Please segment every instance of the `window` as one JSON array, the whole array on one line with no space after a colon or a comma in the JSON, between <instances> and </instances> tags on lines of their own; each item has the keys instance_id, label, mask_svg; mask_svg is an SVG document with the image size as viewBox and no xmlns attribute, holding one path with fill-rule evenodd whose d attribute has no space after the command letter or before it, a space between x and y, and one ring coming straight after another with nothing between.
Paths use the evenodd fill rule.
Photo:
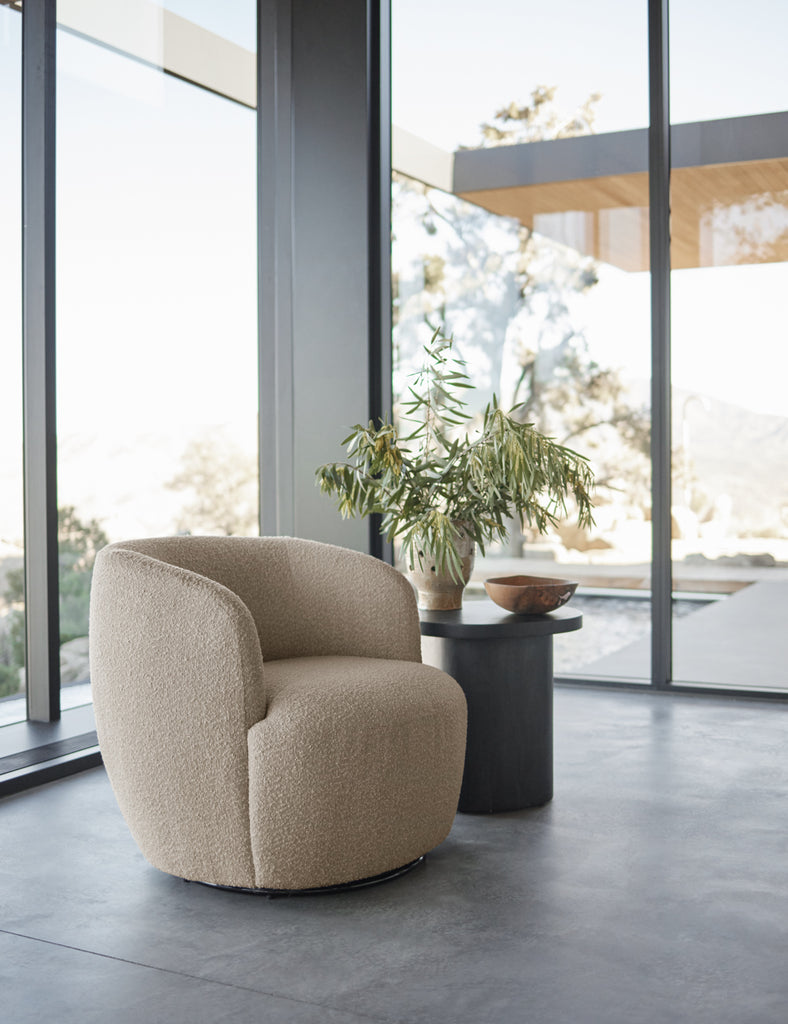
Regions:
<instances>
[{"instance_id":1,"label":"window","mask_svg":"<svg viewBox=\"0 0 788 1024\"><path fill-rule=\"evenodd\" d=\"M788 406L783 385L788 372L782 340L788 259L788 85L779 75L788 11L757 0L743 22L738 4L675 0L670 5L671 195L660 195L655 224L671 219L671 243L651 269L647 53L648 13L662 13L658 5L623 3L539 5L509 2L444 4L393 0L393 264L395 392L401 395L432 324L444 324L470 368L481 407L495 392L503 402L524 401L523 417L590 457L597 474L595 528L583 534L569 521L541 538L512 526L510 547L489 552L481 573L521 572L578 579L575 603L585 614L584 630L556 640L556 673L578 679L679 685L785 693L788 681L780 652L783 620L788 609ZM661 408L652 418L660 473L671 478L672 500L652 465L651 396L672 387L672 451ZM661 350L652 367L652 336L661 347L663 323L671 324L670 361ZM670 275L670 288L652 303L652 287ZM672 591L665 576L672 553Z\"/></svg>"},{"instance_id":2,"label":"window","mask_svg":"<svg viewBox=\"0 0 788 1024\"><path fill-rule=\"evenodd\" d=\"M90 570L96 550L108 541L171 533L253 533L258 531L256 256L255 217L255 113L250 108L62 29L58 36L58 391L61 659L64 683L83 683L63 690L68 700L87 699L87 616ZM162 17L153 27L164 32L171 27Z\"/></svg>"},{"instance_id":3,"label":"window","mask_svg":"<svg viewBox=\"0 0 788 1024\"><path fill-rule=\"evenodd\" d=\"M21 178L21 17L18 11L6 6L0 6L0 188L0 724L17 721L25 717L24 684L23 509L22 431Z\"/></svg>"},{"instance_id":4,"label":"window","mask_svg":"<svg viewBox=\"0 0 788 1024\"><path fill-rule=\"evenodd\" d=\"M519 415L556 439L590 457L597 476L595 530L580 531L570 517L543 537L512 523L509 544L489 552L481 571L491 576L514 572L579 579L584 631L556 638L556 668L562 674L647 679L650 673L650 425L649 212L646 133L648 118L647 5L616 2L556 7L500 1L454 5L448 18L444 4L395 1L393 8L393 234L395 395L402 395L431 331L424 319L452 334L476 386L472 401L481 409L495 394L505 408L522 403Z\"/></svg>"},{"instance_id":5,"label":"window","mask_svg":"<svg viewBox=\"0 0 788 1024\"><path fill-rule=\"evenodd\" d=\"M91 571L96 552L107 541L161 533L255 533L259 523L256 229L255 0L221 9L198 2L109 4L62 0L57 4L57 225L55 278L57 301L58 564L61 706L68 711L89 701L87 627ZM20 722L25 718L22 483L21 142L22 13L4 3L0 7L0 317L0 627L0 723ZM44 50L50 8L36 8L28 38ZM44 118L30 102L27 123L39 128ZM48 241L33 255L44 263L51 254ZM47 608L46 583L42 587L35 608ZM90 719L81 714L79 730L88 733Z\"/></svg>"},{"instance_id":6,"label":"window","mask_svg":"<svg viewBox=\"0 0 788 1024\"><path fill-rule=\"evenodd\" d=\"M673 589L706 603L697 620L674 619L674 678L685 682L759 689L788 689L781 624L788 609L788 402L784 383L788 376L788 358L783 341L788 268L788 85L773 69L782 61L781 40L788 29L788 10L762 0L749 7L746 20L732 4L715 6L713 13L697 0L675 0L671 5L671 97L674 159L671 203L673 220L672 289L673 437ZM714 119L702 127L681 122L701 118ZM707 45L696 46L700 25Z\"/></svg>"}]
</instances>

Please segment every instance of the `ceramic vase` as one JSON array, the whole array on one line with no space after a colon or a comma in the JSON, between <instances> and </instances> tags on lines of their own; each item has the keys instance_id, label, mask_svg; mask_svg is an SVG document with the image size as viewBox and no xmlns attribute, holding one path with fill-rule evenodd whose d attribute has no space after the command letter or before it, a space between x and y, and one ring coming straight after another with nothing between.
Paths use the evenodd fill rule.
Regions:
<instances>
[{"instance_id":1,"label":"ceramic vase","mask_svg":"<svg viewBox=\"0 0 788 1024\"><path fill-rule=\"evenodd\" d=\"M428 550L419 550L415 552L407 574L417 593L418 607L423 610L459 610L462 606L463 592L472 572L475 559L475 543L460 523L455 523L456 536L455 545L462 562L462 581L458 582L446 571L439 571Z\"/></svg>"}]
</instances>

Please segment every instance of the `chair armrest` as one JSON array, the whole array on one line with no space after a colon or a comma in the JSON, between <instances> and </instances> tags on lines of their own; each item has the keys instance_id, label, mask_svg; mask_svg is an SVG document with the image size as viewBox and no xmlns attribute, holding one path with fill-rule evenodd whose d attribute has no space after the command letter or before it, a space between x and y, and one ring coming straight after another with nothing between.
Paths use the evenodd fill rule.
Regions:
<instances>
[{"instance_id":1,"label":"chair armrest","mask_svg":"<svg viewBox=\"0 0 788 1024\"><path fill-rule=\"evenodd\" d=\"M286 659L268 663L269 705L267 717L249 730L250 810L258 886L277 888L305 888L372 876L407 863L443 841L451 827L457 806L463 772L467 717L465 696L456 681L435 667L405 661L336 656Z\"/></svg>"},{"instance_id":2,"label":"chair armrest","mask_svg":"<svg viewBox=\"0 0 788 1024\"><path fill-rule=\"evenodd\" d=\"M247 730L265 715L262 655L252 616L239 597L220 584L138 552L113 546L101 550L95 562L91 598L90 639L91 678L99 743L110 780L127 823L144 854L158 867L175 874L220 882L222 877L255 877L249 843ZM246 836L246 843L226 843L227 831Z\"/></svg>"}]
</instances>

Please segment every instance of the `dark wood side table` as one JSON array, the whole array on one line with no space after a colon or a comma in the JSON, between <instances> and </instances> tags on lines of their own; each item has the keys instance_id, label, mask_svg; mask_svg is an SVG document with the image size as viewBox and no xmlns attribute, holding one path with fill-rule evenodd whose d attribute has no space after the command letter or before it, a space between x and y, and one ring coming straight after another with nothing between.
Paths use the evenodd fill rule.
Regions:
<instances>
[{"instance_id":1,"label":"dark wood side table","mask_svg":"<svg viewBox=\"0 0 788 1024\"><path fill-rule=\"evenodd\" d=\"M468 706L468 728L465 767L458 810L468 813L485 813L516 810L546 804L553 796L553 634L581 629L582 614L565 607L544 615L512 615L489 600L467 600L460 611L420 611L423 660L452 675L464 690Z\"/></svg>"}]
</instances>

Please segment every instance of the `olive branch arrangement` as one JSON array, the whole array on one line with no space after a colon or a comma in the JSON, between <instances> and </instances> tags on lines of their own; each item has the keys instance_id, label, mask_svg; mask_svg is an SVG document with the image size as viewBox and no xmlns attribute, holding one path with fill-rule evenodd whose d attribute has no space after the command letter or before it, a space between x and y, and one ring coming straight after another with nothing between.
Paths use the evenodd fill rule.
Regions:
<instances>
[{"instance_id":1,"label":"olive branch arrangement","mask_svg":"<svg viewBox=\"0 0 788 1024\"><path fill-rule=\"evenodd\" d=\"M518 406L504 413L494 395L476 429L460 394L473 387L462 360L452 353L453 340L437 328L425 350L425 364L412 376L403 410L407 421L417 423L412 432L401 438L397 427L386 419L377 426L356 424L343 442L348 460L326 464L315 471L322 492L335 496L343 518L381 514L381 531L389 542L399 538L409 567L426 557L455 580L461 579L461 560L454 545L460 530L471 536L483 555L487 542L508 536L507 520L518 516L541 534L568 514L567 500L574 499L579 527L591 526L593 474L586 458L514 418Z\"/></svg>"}]
</instances>

